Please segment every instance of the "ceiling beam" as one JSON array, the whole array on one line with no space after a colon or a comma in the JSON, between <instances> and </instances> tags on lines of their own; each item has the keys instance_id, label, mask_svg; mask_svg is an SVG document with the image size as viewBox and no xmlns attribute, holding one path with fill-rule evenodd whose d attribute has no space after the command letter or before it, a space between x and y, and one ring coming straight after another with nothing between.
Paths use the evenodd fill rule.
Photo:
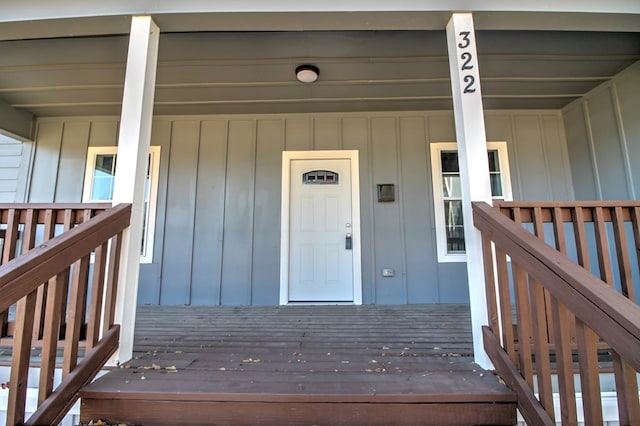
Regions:
<instances>
[{"instance_id":1,"label":"ceiling beam","mask_svg":"<svg viewBox=\"0 0 640 426\"><path fill-rule=\"evenodd\" d=\"M443 30L451 15L450 11L395 11L328 12L254 12L152 13L153 18L163 29L163 33L211 31L297 31L378 30ZM475 11L474 16L477 30L610 31L619 32L640 32L640 6L636 13L605 13L518 11ZM53 15L29 19L21 15L3 18L0 5L0 41L31 39L128 34L131 15L70 16L64 17Z\"/></svg>"},{"instance_id":2,"label":"ceiling beam","mask_svg":"<svg viewBox=\"0 0 640 426\"><path fill-rule=\"evenodd\" d=\"M450 13L454 10L461 12L477 12L481 11L496 12L505 11L538 12L620 13L640 13L640 4L632 0L609 0L605 2L598 0L556 0L552 2L516 2L505 0L458 0L454 2L447 0L398 0L391 2L376 0L352 0L348 2L341 0L326 0L322 2L301 2L294 0L246 0L231 2L204 2L200 0L161 1L155 0L114 0L99 2L89 2L85 0L58 0L54 2L47 0L4 0L0 8L0 20L32 20L56 17L135 15L153 15L171 13L232 12L367 12L377 11L382 12L396 11L419 12L435 12L442 11Z\"/></svg>"},{"instance_id":3,"label":"ceiling beam","mask_svg":"<svg viewBox=\"0 0 640 426\"><path fill-rule=\"evenodd\" d=\"M8 104L2 100L0 100L0 133L10 136L23 141L34 141L35 116L27 110L17 109Z\"/></svg>"}]
</instances>

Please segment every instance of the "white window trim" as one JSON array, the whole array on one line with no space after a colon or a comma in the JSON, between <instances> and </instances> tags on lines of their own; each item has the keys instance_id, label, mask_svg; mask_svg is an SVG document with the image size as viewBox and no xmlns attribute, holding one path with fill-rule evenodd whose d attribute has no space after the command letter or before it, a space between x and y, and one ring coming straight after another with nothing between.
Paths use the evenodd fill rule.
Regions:
<instances>
[{"instance_id":1,"label":"white window trim","mask_svg":"<svg viewBox=\"0 0 640 426\"><path fill-rule=\"evenodd\" d=\"M444 204L444 199L442 187L442 178L441 155L441 151L458 151L458 144L454 142L439 142L430 144L431 167L432 173L433 194L438 262L442 263L453 262L466 262L467 258L465 253L447 253L447 247ZM512 191L507 148L507 143L503 141L501 142L487 142L487 150L497 150L502 181L503 196L494 198L508 201L512 200Z\"/></svg>"},{"instance_id":2,"label":"white window trim","mask_svg":"<svg viewBox=\"0 0 640 426\"><path fill-rule=\"evenodd\" d=\"M149 202L145 220L146 225L144 240L145 241L144 250L140 257L140 263L151 263L153 259L153 255L156 215L159 174L160 156L160 146L149 146L150 164L150 183ZM96 146L88 148L84 179L82 202L87 203L97 201L103 202L108 200L92 200L91 197L93 180L92 179L95 163L95 159L97 155L104 155L117 154L117 146Z\"/></svg>"}]
</instances>

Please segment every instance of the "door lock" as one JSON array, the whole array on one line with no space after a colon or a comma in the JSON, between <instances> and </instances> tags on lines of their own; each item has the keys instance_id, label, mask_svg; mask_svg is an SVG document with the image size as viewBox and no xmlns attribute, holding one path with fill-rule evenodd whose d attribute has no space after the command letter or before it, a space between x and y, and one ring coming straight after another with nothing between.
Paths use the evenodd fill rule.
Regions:
<instances>
[{"instance_id":1,"label":"door lock","mask_svg":"<svg viewBox=\"0 0 640 426\"><path fill-rule=\"evenodd\" d=\"M352 235L351 233L347 233L346 235L345 244L345 249L347 250L351 250L352 248Z\"/></svg>"}]
</instances>

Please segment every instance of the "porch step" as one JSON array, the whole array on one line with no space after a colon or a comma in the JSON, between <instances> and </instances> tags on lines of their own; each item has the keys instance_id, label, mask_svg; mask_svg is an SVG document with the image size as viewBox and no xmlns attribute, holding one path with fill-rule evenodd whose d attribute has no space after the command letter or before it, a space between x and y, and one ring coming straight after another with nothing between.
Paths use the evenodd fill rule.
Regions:
<instances>
[{"instance_id":1,"label":"porch step","mask_svg":"<svg viewBox=\"0 0 640 426\"><path fill-rule=\"evenodd\" d=\"M81 418L83 422L101 419L113 424L250 425L315 425L516 424L515 395L492 374L473 364L469 307L462 305L414 305L409 306L296 306L274 307L140 307L137 315L134 359L97 380L82 391Z\"/></svg>"},{"instance_id":2,"label":"porch step","mask_svg":"<svg viewBox=\"0 0 640 426\"><path fill-rule=\"evenodd\" d=\"M479 369L475 371L458 366L449 371L433 371L420 374L370 372L317 372L299 373L233 372L187 369L174 372L173 368L154 365L157 369L143 370L132 368L113 371L81 391L81 421L101 419L113 424L160 425L327 425L412 425L421 424L458 425L512 425L516 423L515 396L491 374Z\"/></svg>"}]
</instances>

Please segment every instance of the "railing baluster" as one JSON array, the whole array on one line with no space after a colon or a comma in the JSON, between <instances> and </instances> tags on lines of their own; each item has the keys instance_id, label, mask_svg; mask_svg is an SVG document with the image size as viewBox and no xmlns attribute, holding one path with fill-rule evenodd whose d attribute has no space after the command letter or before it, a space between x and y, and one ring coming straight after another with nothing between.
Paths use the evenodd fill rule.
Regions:
<instances>
[{"instance_id":1,"label":"railing baluster","mask_svg":"<svg viewBox=\"0 0 640 426\"><path fill-rule=\"evenodd\" d=\"M45 321L46 314L45 316L46 299L48 291L48 283L44 282L38 289L34 320L35 324L34 329L34 339L42 339L44 335ZM54 237L56 216L52 209L46 209L43 218L44 229L43 234L43 243L45 243Z\"/></svg>"},{"instance_id":2,"label":"railing baluster","mask_svg":"<svg viewBox=\"0 0 640 426\"><path fill-rule=\"evenodd\" d=\"M531 277L529 277L529 292L533 321L533 326L535 365L536 374L538 386L539 399L549 416L554 419L554 412L553 393L551 381L551 373L547 327L547 316L545 310L545 299L544 290L541 284Z\"/></svg>"},{"instance_id":3,"label":"railing baluster","mask_svg":"<svg viewBox=\"0 0 640 426\"><path fill-rule=\"evenodd\" d=\"M110 254L109 254L107 278L107 286L105 298L105 310L103 324L103 335L115 324L115 310L117 290L117 286L119 274L119 267L122 238L122 233L118 233L111 240Z\"/></svg>"},{"instance_id":4,"label":"railing baluster","mask_svg":"<svg viewBox=\"0 0 640 426\"><path fill-rule=\"evenodd\" d=\"M596 242L596 247L598 255L598 262L600 270L600 278L613 287L613 274L612 270L607 236L605 223L604 212L602 207L599 206L594 208L594 223Z\"/></svg>"},{"instance_id":5,"label":"railing baluster","mask_svg":"<svg viewBox=\"0 0 640 426\"><path fill-rule=\"evenodd\" d=\"M63 216L63 233L68 231L74 227L75 217L75 211L72 209L66 209L62 212ZM71 271L71 265L66 270L66 276L64 280L59 282L63 287L63 295L67 296L69 293L69 282ZM65 329L65 337L67 333L66 331L67 319L67 304L65 303L62 308L61 315L61 323Z\"/></svg>"},{"instance_id":6,"label":"railing baluster","mask_svg":"<svg viewBox=\"0 0 640 426\"><path fill-rule=\"evenodd\" d=\"M62 376L65 377L74 369L77 363L81 327L83 323L83 312L86 301L90 255L86 255L78 261L74 263L70 293L70 297L67 315L67 324L65 337L63 361Z\"/></svg>"},{"instance_id":7,"label":"railing baluster","mask_svg":"<svg viewBox=\"0 0 640 426\"><path fill-rule=\"evenodd\" d=\"M497 297L494 273L494 254L492 242L488 237L483 236L482 241L484 265L485 280L487 304L488 316L488 324L490 328L495 334L498 339L499 337L499 317L497 305Z\"/></svg>"},{"instance_id":8,"label":"railing baluster","mask_svg":"<svg viewBox=\"0 0 640 426\"><path fill-rule=\"evenodd\" d=\"M33 317L32 313L35 306L36 298L36 292L34 291L24 297L18 302L16 310L16 320L10 378L10 387L7 411L7 424L12 425L23 424L25 416L25 407L31 348L33 329Z\"/></svg>"},{"instance_id":9,"label":"railing baluster","mask_svg":"<svg viewBox=\"0 0 640 426\"><path fill-rule=\"evenodd\" d=\"M554 232L554 237L556 245L556 249L566 256L568 254L566 234L564 225L565 217L571 219L571 212L564 213L568 210L558 207L554 207L552 211L553 226ZM576 341L575 318L571 314L566 320L566 326L568 334L568 340L574 345Z\"/></svg>"},{"instance_id":10,"label":"railing baluster","mask_svg":"<svg viewBox=\"0 0 640 426\"><path fill-rule=\"evenodd\" d=\"M584 209L581 207L575 207L572 211L574 233L575 243L576 241L577 257L578 263L585 269L590 271L590 262L585 228Z\"/></svg>"},{"instance_id":11,"label":"railing baluster","mask_svg":"<svg viewBox=\"0 0 640 426\"><path fill-rule=\"evenodd\" d=\"M631 269L631 265L629 257L627 241L622 207L616 206L612 215L612 219L617 256L621 287L621 293L631 300L636 301Z\"/></svg>"},{"instance_id":12,"label":"railing baluster","mask_svg":"<svg viewBox=\"0 0 640 426\"><path fill-rule=\"evenodd\" d=\"M552 320L550 297L548 290L544 289L543 291L544 295L544 301L546 320L546 329L548 336L548 341L551 345L555 342L554 335L553 318ZM540 239L544 241L545 239L544 224L544 220L543 216L545 213L541 207L537 206L533 210L533 214L532 218L534 226L534 234Z\"/></svg>"},{"instance_id":13,"label":"railing baluster","mask_svg":"<svg viewBox=\"0 0 640 426\"><path fill-rule=\"evenodd\" d=\"M640 268L640 206L635 206L630 208L630 213L633 231L634 243L633 247L635 248L636 259L638 263L638 267Z\"/></svg>"},{"instance_id":14,"label":"railing baluster","mask_svg":"<svg viewBox=\"0 0 640 426\"><path fill-rule=\"evenodd\" d=\"M12 208L7 211L7 226L4 237L2 259L2 264L5 264L15 257L15 253L19 230L19 221L20 211ZM3 312L0 312L0 336L1 336L8 332L8 309Z\"/></svg>"},{"instance_id":15,"label":"railing baluster","mask_svg":"<svg viewBox=\"0 0 640 426\"><path fill-rule=\"evenodd\" d=\"M49 280L47 290L45 316L45 326L43 332L41 370L39 388L39 403L43 402L51 393L53 389L53 385L57 352L57 346L60 334L62 306L66 300L63 283L67 276L66 270Z\"/></svg>"},{"instance_id":16,"label":"railing baluster","mask_svg":"<svg viewBox=\"0 0 640 426\"><path fill-rule=\"evenodd\" d=\"M547 291L541 284L531 277L529 277L530 289L530 298L532 309L534 316L533 326L534 332L534 350L536 362L536 369L538 385L538 389L541 403L551 418L554 418L554 411L553 393L551 379L551 369L550 362L549 345L552 341L549 310L547 306L548 298ZM532 217L535 235L540 239L544 239L544 232L542 218L542 209L539 207L534 207Z\"/></svg>"},{"instance_id":17,"label":"railing baluster","mask_svg":"<svg viewBox=\"0 0 640 426\"><path fill-rule=\"evenodd\" d=\"M533 388L533 369L531 339L532 328L531 321L531 313L528 296L528 292L527 273L517 263L512 261L512 271L514 283L514 291L516 307L520 365L521 374L530 387ZM521 225L522 220L521 209L515 208L513 211L513 219L517 224Z\"/></svg>"},{"instance_id":18,"label":"railing baluster","mask_svg":"<svg viewBox=\"0 0 640 426\"><path fill-rule=\"evenodd\" d=\"M532 345L531 338L532 334L531 313L528 296L528 288L527 275L523 268L512 260L512 267L514 279L514 286L517 320L519 363L521 373L526 382L533 388L533 375L534 371L532 357Z\"/></svg>"},{"instance_id":19,"label":"railing baluster","mask_svg":"<svg viewBox=\"0 0 640 426\"><path fill-rule=\"evenodd\" d=\"M603 424L602 403L601 397L599 371L597 350L598 336L580 320L576 318L576 333L580 374L584 419L585 426L597 426Z\"/></svg>"},{"instance_id":20,"label":"railing baluster","mask_svg":"<svg viewBox=\"0 0 640 426\"><path fill-rule=\"evenodd\" d=\"M100 327L103 304L103 298L107 257L108 251L108 243L105 243L95 249L94 262L94 266L91 289L91 299L89 311L89 317L86 334L86 345L85 350L88 351L94 347L98 340L100 332Z\"/></svg>"},{"instance_id":21,"label":"railing baluster","mask_svg":"<svg viewBox=\"0 0 640 426\"><path fill-rule=\"evenodd\" d=\"M498 300L500 311L500 315L502 335L502 344L513 363L517 363L517 358L515 350L511 304L508 271L506 255L503 250L496 248L496 265L498 284Z\"/></svg>"},{"instance_id":22,"label":"railing baluster","mask_svg":"<svg viewBox=\"0 0 640 426\"><path fill-rule=\"evenodd\" d=\"M559 390L562 424L577 424L577 413L575 389L573 370L572 352L568 326L573 320L571 315L563 304L559 302L552 295L551 300L551 306L553 319L555 342L556 362Z\"/></svg>"}]
</instances>

